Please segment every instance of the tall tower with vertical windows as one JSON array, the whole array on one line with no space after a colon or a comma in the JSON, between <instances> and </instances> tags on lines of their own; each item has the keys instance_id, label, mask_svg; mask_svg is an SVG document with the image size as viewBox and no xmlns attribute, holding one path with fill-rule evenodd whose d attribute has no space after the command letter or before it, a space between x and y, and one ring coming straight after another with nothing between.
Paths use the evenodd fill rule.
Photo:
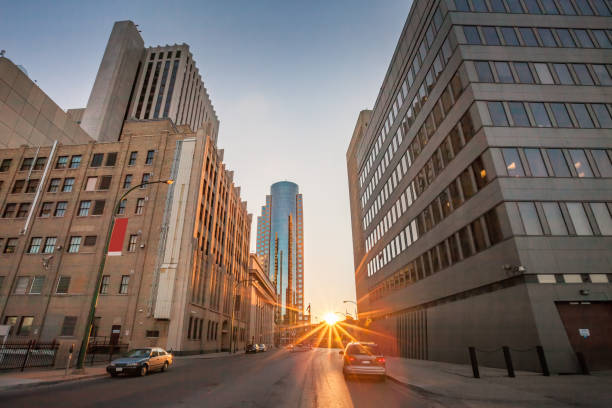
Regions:
<instances>
[{"instance_id":1,"label":"tall tower with vertical windows","mask_svg":"<svg viewBox=\"0 0 612 408\"><path fill-rule=\"evenodd\" d=\"M262 207L262 214L258 217L257 236L257 255L264 259L264 264L271 281L275 284L277 292L278 312L277 317L278 323L290 325L302 320L304 315L304 301L303 297L304 271L303 220L303 211L302 198L297 184L285 180L271 185L271 194L266 197L266 205Z\"/></svg>"}]
</instances>

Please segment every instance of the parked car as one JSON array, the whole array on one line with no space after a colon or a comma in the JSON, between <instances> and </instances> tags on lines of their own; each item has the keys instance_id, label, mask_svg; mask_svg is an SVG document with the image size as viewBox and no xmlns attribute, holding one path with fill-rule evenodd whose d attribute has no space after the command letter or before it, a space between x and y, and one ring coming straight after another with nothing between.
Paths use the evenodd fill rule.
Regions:
<instances>
[{"instance_id":1,"label":"parked car","mask_svg":"<svg viewBox=\"0 0 612 408\"><path fill-rule=\"evenodd\" d=\"M247 344L245 351L245 353L249 354L250 353L257 353L259 350L259 348L257 344Z\"/></svg>"},{"instance_id":2,"label":"parked car","mask_svg":"<svg viewBox=\"0 0 612 408\"><path fill-rule=\"evenodd\" d=\"M386 363L384 357L375 343L357 342L350 342L344 350L340 350L339 354L343 355L343 374L346 380L350 376L378 376L383 382L386 378Z\"/></svg>"},{"instance_id":3,"label":"parked car","mask_svg":"<svg viewBox=\"0 0 612 408\"><path fill-rule=\"evenodd\" d=\"M173 363L173 355L161 348L154 347L150 348L143 348L131 350L122 357L114 360L108 365L106 369L109 374L114 377L120 374L134 374L144 376L149 372L159 370L163 372Z\"/></svg>"},{"instance_id":4,"label":"parked car","mask_svg":"<svg viewBox=\"0 0 612 408\"><path fill-rule=\"evenodd\" d=\"M259 348L260 353L261 352L265 352L267 351L267 347L266 344L260 343L262 344L258 344Z\"/></svg>"}]
</instances>

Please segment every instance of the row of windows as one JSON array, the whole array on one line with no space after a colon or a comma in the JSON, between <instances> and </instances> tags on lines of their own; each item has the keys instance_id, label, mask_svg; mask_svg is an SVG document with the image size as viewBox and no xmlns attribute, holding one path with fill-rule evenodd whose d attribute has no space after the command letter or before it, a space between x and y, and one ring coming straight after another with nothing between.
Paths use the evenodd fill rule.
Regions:
<instances>
[{"instance_id":1,"label":"row of windows","mask_svg":"<svg viewBox=\"0 0 612 408\"><path fill-rule=\"evenodd\" d=\"M366 246L367 250L373 247L395 221L391 217L395 207L396 212L404 208L409 208L412 204L427 188L442 171L474 136L475 131L469 110L460 120L458 124L453 128L410 183L405 191L391 208L383 219L366 240ZM424 130L427 126L423 126L413 140L401 161L402 171L406 167L406 163L411 163L418 155L424 146L429 140L428 131ZM392 178L394 184L393 188L400 182L403 175ZM482 177L487 176L485 171ZM477 177L482 176L477 172ZM430 131L430 137L434 131ZM387 198L382 202L386 202Z\"/></svg>"},{"instance_id":2,"label":"row of windows","mask_svg":"<svg viewBox=\"0 0 612 408\"><path fill-rule=\"evenodd\" d=\"M434 103L431 111L418 131L408 148L412 153L406 157L406 163L399 164L390 176L372 204L365 216L364 229L368 226L370 221L374 218L392 190L395 186L391 184L396 176L398 182L411 166L413 161L420 153L444 118L452 108L463 91L463 86L457 72L443 91L439 99ZM369 198L370 193L374 191L389 162L401 144L403 134L407 134L421 108L421 103L425 103L426 97L420 101L420 94L415 97L411 107L407 111L405 116L393 142L389 147L389 156L385 155L362 198L364 205ZM425 95L432 89L428 87ZM405 168L400 168L400 164L403 164Z\"/></svg>"},{"instance_id":3,"label":"row of windows","mask_svg":"<svg viewBox=\"0 0 612 408\"><path fill-rule=\"evenodd\" d=\"M491 247L506 238L501 229L497 209L493 208L436 245L416 257L400 270L377 286L370 294L372 301L382 297L386 291L406 286L428 277L442 270Z\"/></svg>"},{"instance_id":4,"label":"row of windows","mask_svg":"<svg viewBox=\"0 0 612 408\"><path fill-rule=\"evenodd\" d=\"M173 53L172 51L168 51L166 55L167 55L166 58L168 59L172 59L172 55ZM181 54L181 50L177 50L176 53L175 58L180 58ZM164 59L164 52L160 52L158 55L158 59ZM156 55L156 53L151 53L150 56L150 60L154 60Z\"/></svg>"},{"instance_id":5,"label":"row of windows","mask_svg":"<svg viewBox=\"0 0 612 408\"><path fill-rule=\"evenodd\" d=\"M580 128L584 129L601 128L612 128L612 120L608 106L604 104L565 103L557 102L515 102L488 101L487 105L493 126L535 127Z\"/></svg>"},{"instance_id":6,"label":"row of windows","mask_svg":"<svg viewBox=\"0 0 612 408\"><path fill-rule=\"evenodd\" d=\"M506 175L512 177L612 177L612 152L604 149L571 149L549 148L512 148L500 148L505 165ZM493 151L498 151L496 147Z\"/></svg>"},{"instance_id":7,"label":"row of windows","mask_svg":"<svg viewBox=\"0 0 612 408\"><path fill-rule=\"evenodd\" d=\"M537 279L538 283L607 283L612 282L611 276L608 274L589 274L585 273L583 274L538 274Z\"/></svg>"},{"instance_id":8,"label":"row of windows","mask_svg":"<svg viewBox=\"0 0 612 408\"><path fill-rule=\"evenodd\" d=\"M362 188L373 165L379 152L382 147L395 119L405 100L408 95L408 91L412 84L426 58L427 52L433 43L436 35L441 26L443 18L439 8L435 12L432 20L413 58L403 82L396 95L392 106L374 144L359 178L360 188ZM447 38L442 47L442 51L436 58L435 65L440 65L447 62L451 54L451 47Z\"/></svg>"},{"instance_id":9,"label":"row of windows","mask_svg":"<svg viewBox=\"0 0 612 408\"><path fill-rule=\"evenodd\" d=\"M93 215L103 215L106 200L81 200L77 210L77 216L82 217ZM40 210L38 216L42 218L55 217L64 217L66 212L68 203L65 201L57 202L45 202L41 203ZM6 203L4 210L2 214L2 218L25 218L30 210L31 203ZM133 214L140 215L144 214L145 198L137 198ZM118 216L126 213L127 205L127 199L123 199L119 205L117 212Z\"/></svg>"},{"instance_id":10,"label":"row of windows","mask_svg":"<svg viewBox=\"0 0 612 408\"><path fill-rule=\"evenodd\" d=\"M488 184L489 179L481 158L478 158L469 166L454 180L419 214L412 219L403 230L382 249L368 264L368 276L372 276L393 259L408 248L426 233L432 229ZM392 217L391 224L396 220ZM374 237L374 242L378 241Z\"/></svg>"},{"instance_id":11,"label":"row of windows","mask_svg":"<svg viewBox=\"0 0 612 408\"><path fill-rule=\"evenodd\" d=\"M549 28L515 27L469 26L463 26L463 30L467 43L473 45L495 45L537 47L560 47L583 48L612 48L612 31L608 30L585 29Z\"/></svg>"},{"instance_id":12,"label":"row of windows","mask_svg":"<svg viewBox=\"0 0 612 408\"><path fill-rule=\"evenodd\" d=\"M111 275L103 275L99 291L100 294L109 294L111 286ZM129 275L122 275L121 278L117 293L122 294L128 294L128 290L130 277Z\"/></svg>"},{"instance_id":13,"label":"row of windows","mask_svg":"<svg viewBox=\"0 0 612 408\"><path fill-rule=\"evenodd\" d=\"M44 276L17 276L12 293L16 295L33 295L42 294L43 287L46 277ZM69 294L71 280L71 276L59 276L54 293L57 294ZM117 293L127 295L130 277L129 275L122 275L121 278ZM111 285L110 280L110 275L104 275L101 283L100 290L100 294L108 294ZM0 283L4 280L0 279Z\"/></svg>"},{"instance_id":14,"label":"row of windows","mask_svg":"<svg viewBox=\"0 0 612 408\"><path fill-rule=\"evenodd\" d=\"M600 64L579 64L512 62L498 61L475 61L474 65L480 82L493 83L554 84L561 85L612 86L612 66Z\"/></svg>"},{"instance_id":15,"label":"row of windows","mask_svg":"<svg viewBox=\"0 0 612 408\"><path fill-rule=\"evenodd\" d=\"M558 15L607 16L611 15L610 9L606 5L604 0L521 0L503 0L455 0L456 11L473 12L517 13Z\"/></svg>"},{"instance_id":16,"label":"row of windows","mask_svg":"<svg viewBox=\"0 0 612 408\"><path fill-rule=\"evenodd\" d=\"M118 152L110 152L108 153L94 153L89 167L100 167L104 163L104 167L111 167L115 166ZM62 155L57 157L54 169L64 169L68 168L73 169L79 168L82 159L81 155ZM21 164L19 171L38 171L43 170L48 157L39 157L37 158L23 158ZM9 170L13 159L3 159L0 165L0 172L5 172ZM154 162L155 150L148 150L145 159L145 165L150 165ZM132 166L137 163L138 151L131 151L128 161L128 165ZM106 155L106 161L103 160Z\"/></svg>"},{"instance_id":17,"label":"row of windows","mask_svg":"<svg viewBox=\"0 0 612 408\"><path fill-rule=\"evenodd\" d=\"M579 202L510 202L506 205L511 213L515 205L521 220L522 231L515 231L515 235L533 235L537 236L546 235L560 236L573 235L581 236L602 235L607 236L612 235L612 218L611 211L612 203L592 202L585 203Z\"/></svg>"}]
</instances>

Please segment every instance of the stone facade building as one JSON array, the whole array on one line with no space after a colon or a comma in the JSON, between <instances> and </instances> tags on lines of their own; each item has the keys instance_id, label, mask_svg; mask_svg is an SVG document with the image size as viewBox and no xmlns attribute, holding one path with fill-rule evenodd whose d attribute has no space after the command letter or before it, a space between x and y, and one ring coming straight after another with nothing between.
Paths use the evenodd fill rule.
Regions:
<instances>
[{"instance_id":1,"label":"stone facade building","mask_svg":"<svg viewBox=\"0 0 612 408\"><path fill-rule=\"evenodd\" d=\"M368 121L362 113L347 154L359 316L388 351L403 357L467 363L469 347L496 351L477 355L485 365L505 366L501 346L511 347L516 368L540 370L535 346L542 346L552 373L578 372L577 352L583 353L591 369L612 367L610 325L612 290L612 117L612 11L605 1L415 0Z\"/></svg>"},{"instance_id":2,"label":"stone facade building","mask_svg":"<svg viewBox=\"0 0 612 408\"><path fill-rule=\"evenodd\" d=\"M276 296L273 284L269 279L263 265L263 261L255 254L250 254L249 259L249 276L250 282L248 286L249 290L248 299L249 310L247 343L258 344L264 343L269 347L274 344L274 337L276 328L275 319Z\"/></svg>"}]
</instances>

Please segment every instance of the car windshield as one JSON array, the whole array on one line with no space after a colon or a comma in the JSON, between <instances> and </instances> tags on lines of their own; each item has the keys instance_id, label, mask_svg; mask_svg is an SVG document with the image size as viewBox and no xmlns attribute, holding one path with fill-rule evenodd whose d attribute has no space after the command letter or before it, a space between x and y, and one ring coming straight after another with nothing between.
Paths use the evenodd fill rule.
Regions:
<instances>
[{"instance_id":1,"label":"car windshield","mask_svg":"<svg viewBox=\"0 0 612 408\"><path fill-rule=\"evenodd\" d=\"M379 355L381 354L377 345L367 345L359 344L361 345L353 344L348 347L346 354L353 355Z\"/></svg>"},{"instance_id":2,"label":"car windshield","mask_svg":"<svg viewBox=\"0 0 612 408\"><path fill-rule=\"evenodd\" d=\"M151 351L150 349L136 349L131 351L126 354L126 357L132 358L147 357L150 355Z\"/></svg>"}]
</instances>

